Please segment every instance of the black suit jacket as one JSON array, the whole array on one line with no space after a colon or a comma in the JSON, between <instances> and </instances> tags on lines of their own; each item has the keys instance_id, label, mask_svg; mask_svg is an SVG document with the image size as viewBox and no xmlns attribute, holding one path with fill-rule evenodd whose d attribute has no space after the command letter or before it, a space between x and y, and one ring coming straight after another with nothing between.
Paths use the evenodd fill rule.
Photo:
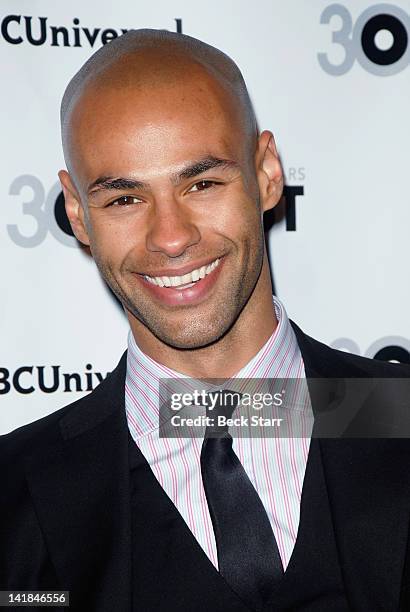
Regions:
<instances>
[{"instance_id":1,"label":"black suit jacket","mask_svg":"<svg viewBox=\"0 0 410 612\"><path fill-rule=\"evenodd\" d=\"M131 549L130 482L128 464L128 431L124 407L124 385L126 370L126 353L115 370L88 396L44 418L2 437L0 445L0 471L2 500L0 512L0 590L70 590L71 609L101 612L129 612L131 604ZM408 544L410 512L410 442L406 439L348 439L323 439L319 441L343 577L351 609L363 612L410 610L410 560ZM334 350L306 335L292 322L301 349L308 381L313 377L338 378L410 377L410 369L406 366L374 361ZM216 570L209 582L203 585L205 594L197 610L217 610L218 575ZM165 602L168 576L157 576L158 588L163 589ZM151 533L147 532L140 537L149 551ZM312 395L313 410L320 400Z\"/></svg>"}]
</instances>

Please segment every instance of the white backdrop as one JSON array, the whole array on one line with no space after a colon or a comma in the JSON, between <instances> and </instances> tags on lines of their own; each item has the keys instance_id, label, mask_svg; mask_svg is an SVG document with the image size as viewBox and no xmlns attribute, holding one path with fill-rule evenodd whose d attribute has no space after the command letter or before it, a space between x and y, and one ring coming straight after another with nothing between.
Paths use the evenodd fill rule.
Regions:
<instances>
[{"instance_id":1,"label":"white backdrop","mask_svg":"<svg viewBox=\"0 0 410 612\"><path fill-rule=\"evenodd\" d=\"M124 29L147 27L180 30L225 50L239 65L248 84L261 128L273 129L288 181L287 216L269 231L269 245L276 291L291 316L306 332L327 343L364 355L410 361L410 291L408 279L410 212L408 189L410 123L408 119L410 35L408 0L385 4L348 0L336 5L322 0L285 2L277 0L210 0L205 4L176 0L153 0L148 3L128 0L60 3L49 1L2 0L0 47L2 69L0 203L1 298L0 303L0 432L6 432L53 411L81 396L115 365L126 345L127 325L124 316L101 281L93 263L58 225L64 225L57 171L64 166L59 136L59 103L67 81L94 50ZM292 224L292 198L296 219Z\"/></svg>"}]
</instances>

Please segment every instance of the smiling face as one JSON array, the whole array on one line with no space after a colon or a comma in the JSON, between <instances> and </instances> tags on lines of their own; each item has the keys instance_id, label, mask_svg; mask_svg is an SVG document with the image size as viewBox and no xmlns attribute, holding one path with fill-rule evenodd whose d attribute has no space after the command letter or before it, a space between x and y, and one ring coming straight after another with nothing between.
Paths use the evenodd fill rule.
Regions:
<instances>
[{"instance_id":1,"label":"smiling face","mask_svg":"<svg viewBox=\"0 0 410 612\"><path fill-rule=\"evenodd\" d=\"M70 151L72 176L60 171L69 219L78 239L89 245L102 275L126 308L135 337L143 336L175 348L194 349L214 343L234 327L246 307L249 327L255 324L262 300L271 300L262 221L263 210L272 206L280 199L281 173L271 134L265 131L258 139L250 137L241 122L243 114L231 93L201 66L181 60L178 65L158 68L155 76L136 83L116 73L115 80L100 79L87 89L76 104L71 119Z\"/></svg>"}]
</instances>

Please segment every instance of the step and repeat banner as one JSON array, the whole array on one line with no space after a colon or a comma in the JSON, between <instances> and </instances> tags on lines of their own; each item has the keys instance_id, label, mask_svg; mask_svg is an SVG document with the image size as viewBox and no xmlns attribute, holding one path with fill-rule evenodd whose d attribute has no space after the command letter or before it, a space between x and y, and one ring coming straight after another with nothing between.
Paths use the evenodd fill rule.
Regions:
<instances>
[{"instance_id":1,"label":"step and repeat banner","mask_svg":"<svg viewBox=\"0 0 410 612\"><path fill-rule=\"evenodd\" d=\"M406 0L379 4L361 0L346 0L341 3L267 0L208 0L206 5L176 0L79 2L3 0L0 6L0 45L2 80L1 112L0 223L1 284L0 317L0 433L4 433L60 408L92 390L115 365L126 345L128 327L124 314L100 278L93 262L74 239L67 221L57 173L64 165L60 142L59 105L66 83L92 53L130 28L161 28L192 35L223 50L237 62L246 79L261 129L271 129L275 134L286 177L285 195L273 218L267 219L269 251L276 292L295 321L311 335L335 347L361 355L410 363L410 299L409 272L410 214L409 195L410 3Z\"/></svg>"}]
</instances>

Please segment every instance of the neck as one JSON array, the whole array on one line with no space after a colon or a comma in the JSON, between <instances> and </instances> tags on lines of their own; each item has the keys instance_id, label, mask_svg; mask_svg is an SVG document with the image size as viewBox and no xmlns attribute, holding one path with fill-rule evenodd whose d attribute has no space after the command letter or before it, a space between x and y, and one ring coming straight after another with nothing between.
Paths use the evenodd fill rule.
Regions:
<instances>
[{"instance_id":1,"label":"neck","mask_svg":"<svg viewBox=\"0 0 410 612\"><path fill-rule=\"evenodd\" d=\"M142 351L157 362L183 374L196 378L229 378L242 369L259 351L275 330L278 322L275 313L272 297L272 289L268 263L265 255L261 274L251 296L233 326L221 339L209 346L190 350L171 347L156 338L129 314L131 328L136 342Z\"/></svg>"}]
</instances>

